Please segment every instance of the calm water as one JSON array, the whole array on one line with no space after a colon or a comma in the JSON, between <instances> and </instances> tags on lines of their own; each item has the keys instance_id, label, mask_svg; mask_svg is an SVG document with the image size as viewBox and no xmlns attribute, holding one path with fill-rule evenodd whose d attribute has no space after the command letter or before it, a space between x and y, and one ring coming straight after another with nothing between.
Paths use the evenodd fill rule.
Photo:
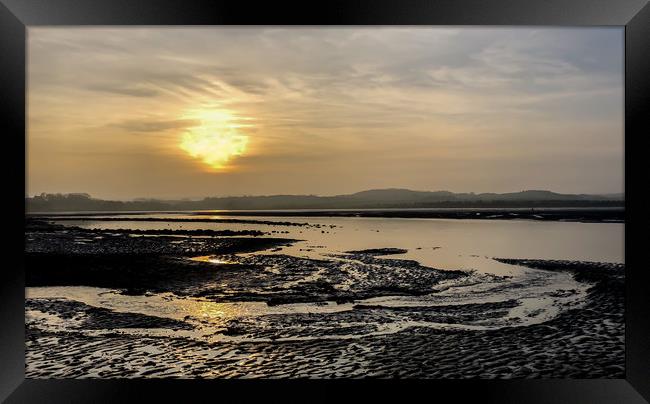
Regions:
<instances>
[{"instance_id":1,"label":"calm water","mask_svg":"<svg viewBox=\"0 0 650 404\"><path fill-rule=\"evenodd\" d=\"M303 240L283 249L280 253L313 258L322 258L328 254L360 249L393 247L407 249L408 253L391 256L395 258L413 259L425 265L442 269L473 269L484 272L501 273L511 271L511 266L492 261L491 257L545 259L578 260L603 262L624 263L624 223L593 223L511 220L484 220L396 218L320 217L280 217L238 216L237 219L243 219L316 224L322 227L291 226L237 223L175 222L138 222L128 221L129 217L176 218L198 218L194 214L141 214L137 215L119 215L126 221L65 221L60 223L88 228L111 229L168 229L259 230L267 232L279 231L288 233L271 233L267 236L284 237ZM197 216L203 219L234 219L233 216Z\"/></svg>"},{"instance_id":2,"label":"calm water","mask_svg":"<svg viewBox=\"0 0 650 404\"><path fill-rule=\"evenodd\" d=\"M270 233L263 237L284 237L301 240L278 251L265 251L251 254L285 254L303 257L340 260L343 266L348 258L340 253L352 250L395 247L409 251L389 258L411 259L433 268L475 270L474 274L467 279L441 283L430 294L422 296L390 296L366 299L347 304L328 303L324 304L301 303L271 307L262 302L217 303L201 298L180 298L170 294L131 296L105 289L86 287L39 287L26 289L29 298L67 298L119 312L132 312L179 319L189 316L202 320L195 323L195 331L143 330L126 329L121 331L128 334L182 336L211 340L246 340L248 337L230 337L216 333L227 321L237 318L251 318L264 319L269 314L334 313L353 310L353 304L360 303L384 306L413 307L508 301L513 298L520 303L505 316L494 319L488 318L479 324L449 323L413 323L406 312L402 315L391 314L389 322L382 316L372 334L394 333L413 326L439 328L472 329L491 329L506 326L540 323L555 317L562 310L582 304L588 285L579 283L567 272L543 271L496 262L491 257L575 260L624 263L624 223L586 223L513 220L485 220L325 217L242 217L152 213L111 216L125 219L118 221L60 221L63 225L103 229L167 229L260 230ZM301 223L308 223L313 226L295 226L263 224L190 222L145 222L128 220L135 217L167 218L238 219ZM39 312L29 312L27 317L49 329L66 330L75 325ZM347 336L334 333L323 338L358 338L364 335ZM559 296L554 292L571 289L574 293ZM219 257L207 256L199 259L219 261ZM303 327L298 323L289 323L283 327ZM332 327L328 322L323 327Z\"/></svg>"}]
</instances>

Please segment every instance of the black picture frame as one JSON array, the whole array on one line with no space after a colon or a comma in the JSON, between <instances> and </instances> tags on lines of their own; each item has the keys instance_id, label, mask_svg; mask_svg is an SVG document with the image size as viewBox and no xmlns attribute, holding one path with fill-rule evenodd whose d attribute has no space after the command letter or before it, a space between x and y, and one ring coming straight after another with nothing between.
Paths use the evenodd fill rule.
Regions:
<instances>
[{"instance_id":1,"label":"black picture frame","mask_svg":"<svg viewBox=\"0 0 650 404\"><path fill-rule=\"evenodd\" d=\"M262 2L193 0L0 0L0 106L5 153L1 161L5 180L13 180L3 200L6 204L5 263L0 273L0 399L9 402L104 402L145 401L154 397L168 401L189 402L194 394L204 394L214 400L251 401L251 394L262 394L265 400L308 401L315 399L336 399L342 395L341 388L346 387L345 398L403 400L420 396L428 401L446 397L455 402L468 400L507 403L640 403L650 400L650 295L647 290L650 270L644 263L644 225L650 223L644 201L642 180L647 169L642 158L644 139L649 133L647 113L650 96L650 6L645 0L428 0L372 1ZM223 25L534 25L557 26L625 26L625 148L626 374L625 379L603 380L445 380L413 381L403 380L279 381L160 380L25 380L24 289L24 215L25 169L26 89L26 29L32 26L55 25Z\"/></svg>"}]
</instances>

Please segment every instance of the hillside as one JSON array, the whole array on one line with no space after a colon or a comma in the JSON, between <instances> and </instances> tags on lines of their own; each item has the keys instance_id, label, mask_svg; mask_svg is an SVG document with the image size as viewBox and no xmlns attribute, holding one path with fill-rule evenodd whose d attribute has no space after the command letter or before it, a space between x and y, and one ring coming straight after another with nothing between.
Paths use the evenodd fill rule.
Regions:
<instances>
[{"instance_id":1,"label":"hillside","mask_svg":"<svg viewBox=\"0 0 650 404\"><path fill-rule=\"evenodd\" d=\"M254 209L258 210L281 209L353 209L376 208L466 208L480 207L484 208L497 207L501 208L516 207L581 207L604 206L624 206L623 195L618 194L610 195L562 194L544 190L530 190L503 194L491 193L454 193L446 191L416 191L405 189L379 189L363 191L354 194L331 196L298 195L247 196L225 197L209 197L199 200L168 200L142 199L130 201L116 201L96 199L87 194L43 194L26 198L26 212L87 211L147 211L228 209L237 210Z\"/></svg>"}]
</instances>

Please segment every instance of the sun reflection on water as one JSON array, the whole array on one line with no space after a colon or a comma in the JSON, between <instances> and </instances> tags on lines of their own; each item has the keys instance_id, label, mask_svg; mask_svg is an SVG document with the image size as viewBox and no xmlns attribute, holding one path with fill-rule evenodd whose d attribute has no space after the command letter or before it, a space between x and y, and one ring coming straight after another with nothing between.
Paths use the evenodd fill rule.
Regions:
<instances>
[{"instance_id":1,"label":"sun reflection on water","mask_svg":"<svg viewBox=\"0 0 650 404\"><path fill-rule=\"evenodd\" d=\"M205 262L215 264L235 264L235 262L226 260L212 255L205 255L207 256L202 256L194 257L190 258L190 260L200 262Z\"/></svg>"}]
</instances>

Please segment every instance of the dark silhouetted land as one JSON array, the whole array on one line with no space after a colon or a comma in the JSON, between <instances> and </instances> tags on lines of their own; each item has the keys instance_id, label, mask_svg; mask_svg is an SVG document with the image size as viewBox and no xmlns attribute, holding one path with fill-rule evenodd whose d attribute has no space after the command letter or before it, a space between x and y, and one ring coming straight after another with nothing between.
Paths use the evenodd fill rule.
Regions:
<instances>
[{"instance_id":1,"label":"dark silhouetted land","mask_svg":"<svg viewBox=\"0 0 650 404\"><path fill-rule=\"evenodd\" d=\"M349 209L417 209L440 208L539 208L602 207L624 207L624 199L622 194L595 195L581 194L562 194L541 190L532 190L510 193L454 193L446 191L415 191L403 189L384 189L364 191L352 194L332 196L298 195L209 197L199 200L172 200L142 199L127 201L104 200L93 198L87 194L41 194L37 196L26 198L26 212L105 211L168 211L191 210L236 210Z\"/></svg>"}]
</instances>

